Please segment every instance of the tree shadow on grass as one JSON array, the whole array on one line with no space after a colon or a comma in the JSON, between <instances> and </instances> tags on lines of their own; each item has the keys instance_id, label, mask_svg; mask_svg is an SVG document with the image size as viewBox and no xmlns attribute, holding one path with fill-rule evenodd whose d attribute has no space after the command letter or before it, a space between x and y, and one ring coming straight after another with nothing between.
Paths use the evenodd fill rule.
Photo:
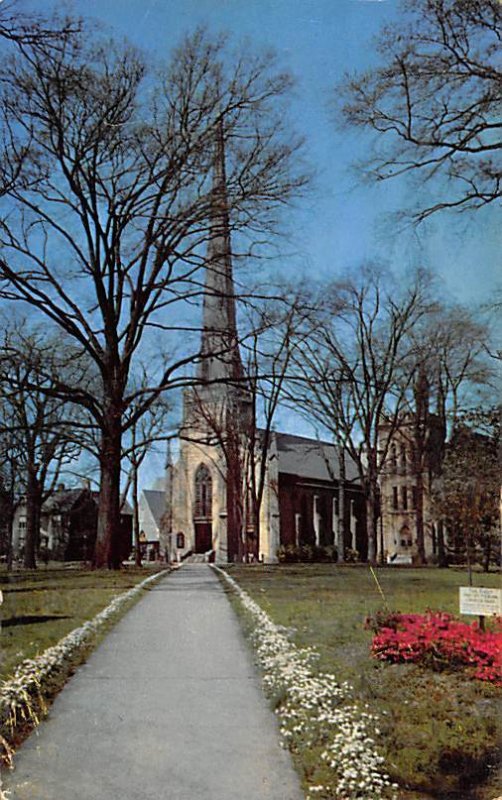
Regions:
<instances>
[{"instance_id":1,"label":"tree shadow on grass","mask_svg":"<svg viewBox=\"0 0 502 800\"><path fill-rule=\"evenodd\" d=\"M21 625L26 625L37 624L55 620L63 620L71 618L67 615L26 615L22 616L12 617L1 621L2 628L11 627Z\"/></svg>"}]
</instances>

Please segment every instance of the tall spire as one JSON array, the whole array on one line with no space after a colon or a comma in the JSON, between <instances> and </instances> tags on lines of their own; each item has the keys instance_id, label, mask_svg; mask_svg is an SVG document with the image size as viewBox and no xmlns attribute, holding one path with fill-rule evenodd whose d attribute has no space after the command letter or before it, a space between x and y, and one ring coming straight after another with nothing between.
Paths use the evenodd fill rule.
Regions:
<instances>
[{"instance_id":1,"label":"tall spire","mask_svg":"<svg viewBox=\"0 0 502 800\"><path fill-rule=\"evenodd\" d=\"M235 295L232 271L231 243L226 179L223 123L220 119L217 130L213 171L212 206L206 269L203 309L203 321L201 351L202 358L199 364L199 372L198 377L205 381L235 380L242 378L242 365L239 352L236 322Z\"/></svg>"}]
</instances>

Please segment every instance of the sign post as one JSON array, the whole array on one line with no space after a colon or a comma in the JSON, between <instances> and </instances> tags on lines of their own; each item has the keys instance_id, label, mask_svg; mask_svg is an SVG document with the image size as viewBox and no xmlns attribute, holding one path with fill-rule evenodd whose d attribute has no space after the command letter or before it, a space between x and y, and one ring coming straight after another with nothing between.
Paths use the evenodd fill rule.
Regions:
<instances>
[{"instance_id":1,"label":"sign post","mask_svg":"<svg viewBox=\"0 0 502 800\"><path fill-rule=\"evenodd\" d=\"M502 616L502 590L480 587L459 587L459 596L460 614L479 616L480 627L483 631L485 629L485 616Z\"/></svg>"}]
</instances>

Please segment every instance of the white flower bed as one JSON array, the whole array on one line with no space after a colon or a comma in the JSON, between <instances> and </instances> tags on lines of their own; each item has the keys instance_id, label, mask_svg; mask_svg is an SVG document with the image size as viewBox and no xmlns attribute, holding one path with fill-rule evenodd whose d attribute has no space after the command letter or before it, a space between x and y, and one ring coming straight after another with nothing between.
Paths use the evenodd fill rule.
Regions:
<instances>
[{"instance_id":1,"label":"white flower bed","mask_svg":"<svg viewBox=\"0 0 502 800\"><path fill-rule=\"evenodd\" d=\"M50 647L37 657L25 660L16 668L12 677L0 683L0 717L12 730L19 721L31 719L36 725L38 720L32 709L31 697L38 698L42 702L43 689L53 675L65 667L66 663L80 651L87 647L104 626L147 586L165 575L165 570L148 577L126 592L113 599L108 606L91 619L69 633L55 645Z\"/></svg>"},{"instance_id":2,"label":"white flower bed","mask_svg":"<svg viewBox=\"0 0 502 800\"><path fill-rule=\"evenodd\" d=\"M284 628L277 626L252 598L224 570L214 567L238 595L243 606L253 619L254 627L252 636L267 693L280 699L276 712L280 720L281 733L285 744L293 753L319 748L321 760L329 767L330 785L310 785L307 800L333 799L346 800L375 800L392 796L397 786L391 782L384 769L383 758L379 755L375 739L379 734L376 717L353 701L353 689L349 683L338 684L333 674L316 671L314 664L318 656L312 648L299 649L290 641Z\"/></svg>"}]
</instances>

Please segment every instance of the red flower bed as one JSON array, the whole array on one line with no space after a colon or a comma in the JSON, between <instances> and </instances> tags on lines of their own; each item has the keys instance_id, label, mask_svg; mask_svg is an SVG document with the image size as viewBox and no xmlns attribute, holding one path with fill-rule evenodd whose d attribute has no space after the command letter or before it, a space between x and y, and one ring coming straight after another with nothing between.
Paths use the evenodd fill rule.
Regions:
<instances>
[{"instance_id":1,"label":"red flower bed","mask_svg":"<svg viewBox=\"0 0 502 800\"><path fill-rule=\"evenodd\" d=\"M386 615L379 614L376 619L367 621L367 626L376 630L372 645L372 654L377 658L395 663L404 662L425 664L435 669L471 667L474 677L502 686L502 631L501 620L496 621L494 630L482 631L477 623L469 624L454 619L451 615L441 612L429 612L425 614L405 614L393 613Z\"/></svg>"}]
</instances>

